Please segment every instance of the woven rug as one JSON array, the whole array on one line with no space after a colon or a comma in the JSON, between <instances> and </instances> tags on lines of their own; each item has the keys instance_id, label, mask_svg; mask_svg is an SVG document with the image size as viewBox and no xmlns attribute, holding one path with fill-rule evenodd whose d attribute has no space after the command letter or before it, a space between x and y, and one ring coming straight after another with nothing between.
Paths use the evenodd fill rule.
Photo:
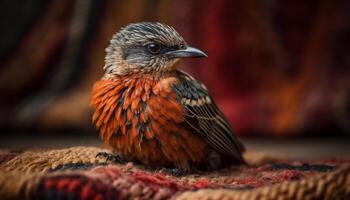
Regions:
<instances>
[{"instance_id":1,"label":"woven rug","mask_svg":"<svg viewBox=\"0 0 350 200\"><path fill-rule=\"evenodd\" d=\"M95 200L112 199L209 199L245 200L252 199L329 199L350 199L350 160L292 161L270 158L260 154L248 151L245 156L250 166L232 167L213 172L200 172L179 177L173 176L159 170L152 170L132 163L118 164L107 163L104 158L96 158L97 153L105 150L94 147L74 147L64 149L40 151L12 151L4 150L0 151L0 199L91 199Z\"/></svg>"}]
</instances>

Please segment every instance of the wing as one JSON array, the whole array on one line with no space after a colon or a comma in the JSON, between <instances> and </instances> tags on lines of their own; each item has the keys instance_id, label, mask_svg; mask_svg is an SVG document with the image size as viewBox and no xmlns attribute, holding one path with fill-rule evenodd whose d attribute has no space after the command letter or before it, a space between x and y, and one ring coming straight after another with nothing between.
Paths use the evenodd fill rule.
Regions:
<instances>
[{"instance_id":1,"label":"wing","mask_svg":"<svg viewBox=\"0 0 350 200\"><path fill-rule=\"evenodd\" d=\"M214 149L237 160L243 162L242 153L244 151L244 147L234 135L231 127L225 118L222 112L221 112L213 101L208 91L205 86L197 81L192 77L184 72L178 71L180 82L174 85L173 88L177 95L178 100L182 103L185 108L185 124L195 132L202 136L207 143Z\"/></svg>"}]
</instances>

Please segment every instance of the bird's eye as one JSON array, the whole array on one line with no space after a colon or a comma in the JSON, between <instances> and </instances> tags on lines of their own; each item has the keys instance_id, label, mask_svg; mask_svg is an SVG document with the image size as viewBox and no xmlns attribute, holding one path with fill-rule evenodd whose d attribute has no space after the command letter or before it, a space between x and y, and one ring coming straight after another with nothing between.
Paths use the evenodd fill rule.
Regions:
<instances>
[{"instance_id":1,"label":"bird's eye","mask_svg":"<svg viewBox=\"0 0 350 200\"><path fill-rule=\"evenodd\" d=\"M155 54L159 53L161 49L161 46L159 44L153 43L151 43L147 45L147 48L150 53Z\"/></svg>"}]
</instances>

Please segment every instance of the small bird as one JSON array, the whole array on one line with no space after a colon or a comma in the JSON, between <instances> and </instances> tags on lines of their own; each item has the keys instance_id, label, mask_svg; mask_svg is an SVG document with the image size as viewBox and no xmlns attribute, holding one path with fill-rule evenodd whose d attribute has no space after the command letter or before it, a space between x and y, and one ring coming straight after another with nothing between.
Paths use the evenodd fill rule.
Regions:
<instances>
[{"instance_id":1,"label":"small bird","mask_svg":"<svg viewBox=\"0 0 350 200\"><path fill-rule=\"evenodd\" d=\"M118 156L120 160L137 162L150 167L188 171L192 169L212 170L233 164L239 165L245 163L242 154L245 148L233 133L232 128L218 108L206 87L201 83L186 73L177 69L176 65L181 58L194 57L208 57L203 51L189 46L173 27L161 23L151 22L142 22L127 25L114 35L106 51L105 63L104 67L105 73L100 81L95 82L92 90L91 105L94 109L92 121L96 126L103 141L113 149L113 154Z\"/></svg>"}]
</instances>

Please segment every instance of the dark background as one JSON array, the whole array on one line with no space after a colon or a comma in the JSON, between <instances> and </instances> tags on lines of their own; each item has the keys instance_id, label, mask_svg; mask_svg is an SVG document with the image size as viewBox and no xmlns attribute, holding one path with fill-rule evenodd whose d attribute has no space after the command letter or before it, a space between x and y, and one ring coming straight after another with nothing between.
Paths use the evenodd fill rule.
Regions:
<instances>
[{"instance_id":1,"label":"dark background","mask_svg":"<svg viewBox=\"0 0 350 200\"><path fill-rule=\"evenodd\" d=\"M218 104L235 128L239 136L246 137L259 136L265 138L319 137L350 138L350 1L316 0L283 0L223 0L219 1L157 0L146 1L128 0L118 1L97 0L33 0L29 1L11 0L0 0L0 131L3 138L21 135L38 137L52 135L61 135L80 136L86 134L98 138L97 133L91 123L91 109L89 105L90 92L93 82L101 77L105 50L113 34L128 23L144 21L159 21L174 26L190 45L200 48L210 56L206 59L186 60L181 64L182 68L207 85Z\"/></svg>"}]
</instances>

